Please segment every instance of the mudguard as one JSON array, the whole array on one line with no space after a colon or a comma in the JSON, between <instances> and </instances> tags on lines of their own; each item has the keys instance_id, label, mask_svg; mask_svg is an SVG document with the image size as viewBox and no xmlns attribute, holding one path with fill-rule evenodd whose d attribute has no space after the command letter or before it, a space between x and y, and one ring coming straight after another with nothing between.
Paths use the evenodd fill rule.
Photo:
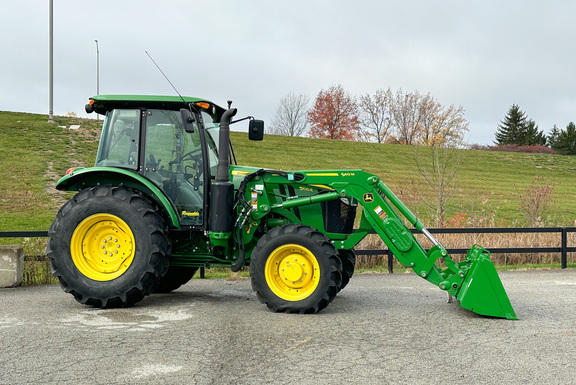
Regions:
<instances>
[{"instance_id":1,"label":"mudguard","mask_svg":"<svg viewBox=\"0 0 576 385\"><path fill-rule=\"evenodd\" d=\"M129 170L110 167L93 167L89 168L77 168L71 169L57 182L56 189L63 191L79 191L87 187L109 184L112 185L123 185L141 191L157 203L170 221L170 225L176 228L180 228L179 219L175 209L170 201L167 197L156 185L146 178L141 175Z\"/></svg>"}]
</instances>

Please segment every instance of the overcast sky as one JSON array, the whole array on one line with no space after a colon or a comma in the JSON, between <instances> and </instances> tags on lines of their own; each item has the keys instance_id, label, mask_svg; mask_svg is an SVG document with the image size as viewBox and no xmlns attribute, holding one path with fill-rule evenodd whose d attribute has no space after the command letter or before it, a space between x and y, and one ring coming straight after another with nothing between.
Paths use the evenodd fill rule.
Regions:
<instances>
[{"instance_id":1,"label":"overcast sky","mask_svg":"<svg viewBox=\"0 0 576 385\"><path fill-rule=\"evenodd\" d=\"M241 115L252 115L270 122L280 99L289 92L306 94L313 100L321 89L340 84L351 94L357 96L388 88L430 93L444 105L463 105L470 125L469 143L492 144L496 128L512 104L516 104L547 133L555 123L560 129L576 119L575 38L573 19L576 11L575 1L488 0L473 2L458 0L377 0L333 1L215 0L210 1L182 0L100 0L96 1L54 0L54 113L59 116L71 112L85 117L83 106L96 91L96 39L100 50L100 94L174 94L173 90L146 55L147 50L183 95L203 97L224 106L230 98ZM3 2L0 17L0 110L49 113L49 0L19 0Z\"/></svg>"}]
</instances>

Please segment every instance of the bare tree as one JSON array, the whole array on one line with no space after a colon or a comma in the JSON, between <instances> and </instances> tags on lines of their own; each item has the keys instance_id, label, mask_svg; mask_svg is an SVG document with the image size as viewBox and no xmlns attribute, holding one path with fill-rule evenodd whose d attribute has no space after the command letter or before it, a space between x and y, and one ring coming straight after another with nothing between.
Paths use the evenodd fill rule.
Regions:
<instances>
[{"instance_id":1,"label":"bare tree","mask_svg":"<svg viewBox=\"0 0 576 385\"><path fill-rule=\"evenodd\" d=\"M535 227L542 227L544 222L543 215L553 201L553 195L554 189L560 182L555 183L550 181L550 176L545 177L538 175L532 179L531 184L526 189L524 193L522 193L515 183L514 188L517 193L519 193L520 204L519 209L523 211L530 226Z\"/></svg>"},{"instance_id":2,"label":"bare tree","mask_svg":"<svg viewBox=\"0 0 576 385\"><path fill-rule=\"evenodd\" d=\"M276 111L275 115L272 121L270 130L273 134L289 136L300 136L306 131L308 124L307 111L309 102L309 98L303 94L297 94L290 92L281 99Z\"/></svg>"},{"instance_id":3,"label":"bare tree","mask_svg":"<svg viewBox=\"0 0 576 385\"><path fill-rule=\"evenodd\" d=\"M393 101L392 110L392 116L396 130L398 140L403 144L409 145L414 144L421 126L421 122L422 118L421 114L420 103L422 97L418 90L411 93L404 93L400 88L397 92Z\"/></svg>"},{"instance_id":4,"label":"bare tree","mask_svg":"<svg viewBox=\"0 0 576 385\"><path fill-rule=\"evenodd\" d=\"M462 158L463 150L458 149L444 145L432 145L428 147L418 146L414 146L415 161L420 174L426 183L434 193L435 205L430 204L426 201L427 205L434 208L438 227L443 227L445 222L446 207L455 190L458 171L462 162Z\"/></svg>"},{"instance_id":5,"label":"bare tree","mask_svg":"<svg viewBox=\"0 0 576 385\"><path fill-rule=\"evenodd\" d=\"M360 118L361 125L358 134L359 140L370 142L375 141L378 143L384 143L389 137L393 127L393 120L391 114L392 105L394 97L390 88L386 90L381 89L376 91L374 95L365 94L359 98Z\"/></svg>"}]
</instances>

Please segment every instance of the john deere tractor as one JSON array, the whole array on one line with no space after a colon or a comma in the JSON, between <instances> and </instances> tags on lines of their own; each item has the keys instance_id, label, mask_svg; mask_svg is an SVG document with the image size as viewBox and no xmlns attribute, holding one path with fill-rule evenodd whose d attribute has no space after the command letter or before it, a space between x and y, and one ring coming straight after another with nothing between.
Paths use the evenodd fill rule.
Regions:
<instances>
[{"instance_id":1,"label":"john deere tractor","mask_svg":"<svg viewBox=\"0 0 576 385\"><path fill-rule=\"evenodd\" d=\"M229 266L233 272L249 265L252 286L260 301L276 312L315 313L325 308L348 283L354 272L355 260L354 247L368 234L375 231L402 264L410 267L420 276L459 300L462 307L482 315L512 319L516 316L487 251L478 245L472 247L462 262L453 261L445 249L378 176L358 170L285 171L235 165L230 139L230 125L247 119L250 140L262 140L264 123L251 117L234 120L237 110L229 106L225 109L207 100L189 97L109 95L91 97L85 111L105 115L95 167L70 169L58 182L57 189L79 192L60 209L49 231L48 255L55 275L65 291L84 304L105 308L133 305L151 293L172 291L189 281L200 267ZM426 251L408 228L407 223L426 236L434 245Z\"/></svg>"}]
</instances>

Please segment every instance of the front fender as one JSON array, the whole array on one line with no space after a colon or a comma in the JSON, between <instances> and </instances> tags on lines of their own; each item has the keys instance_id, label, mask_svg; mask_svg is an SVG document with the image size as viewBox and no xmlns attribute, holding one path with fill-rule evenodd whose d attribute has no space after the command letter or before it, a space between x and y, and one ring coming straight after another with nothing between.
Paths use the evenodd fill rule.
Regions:
<instances>
[{"instance_id":1,"label":"front fender","mask_svg":"<svg viewBox=\"0 0 576 385\"><path fill-rule=\"evenodd\" d=\"M108 167L92 167L90 168L76 168L60 179L57 183L56 188L62 191L79 191L87 187L99 185L123 185L141 191L156 202L169 219L173 227L180 228L179 219L171 202L163 192L154 184L143 176L132 171L118 168Z\"/></svg>"}]
</instances>

